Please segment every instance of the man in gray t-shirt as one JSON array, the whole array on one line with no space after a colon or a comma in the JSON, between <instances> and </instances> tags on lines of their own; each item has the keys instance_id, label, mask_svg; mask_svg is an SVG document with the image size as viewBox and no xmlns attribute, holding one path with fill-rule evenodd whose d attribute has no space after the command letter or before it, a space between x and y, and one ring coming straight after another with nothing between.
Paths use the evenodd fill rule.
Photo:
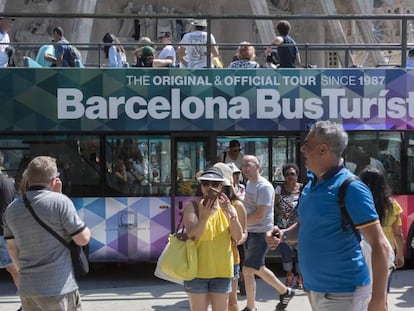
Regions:
<instances>
[{"instance_id":1,"label":"man in gray t-shirt","mask_svg":"<svg viewBox=\"0 0 414 311\"><path fill-rule=\"evenodd\" d=\"M69 249L54 237L35 220L25 205L23 199L20 195L6 210L4 220L4 236L7 241L10 255L19 272L20 280L18 291L21 298L23 310L41 310L70 311L81 310L80 296L75 278ZM78 215L72 202L68 197L61 193L62 185L57 173L56 160L46 156L39 156L32 160L24 172L22 180L27 183L27 189L25 193L34 211L41 220L68 242L72 240L78 245L83 246L88 244L90 237L90 231Z\"/></svg>"},{"instance_id":2,"label":"man in gray t-shirt","mask_svg":"<svg viewBox=\"0 0 414 311\"><path fill-rule=\"evenodd\" d=\"M257 310L255 304L256 294L255 275L257 275L280 293L280 303L276 306L276 310L284 310L289 302L293 297L295 293L292 289L287 287L276 277L272 271L265 266L265 257L268 250L265 238L266 232L272 229L274 225L274 212L273 208L274 204L274 189L270 182L260 175L260 165L258 160L255 156L247 155L243 157L242 168L242 172L247 181L244 203L247 213L248 238L245 244L245 258L243 264L243 273L245 282L247 305L244 311L250 311Z\"/></svg>"}]
</instances>

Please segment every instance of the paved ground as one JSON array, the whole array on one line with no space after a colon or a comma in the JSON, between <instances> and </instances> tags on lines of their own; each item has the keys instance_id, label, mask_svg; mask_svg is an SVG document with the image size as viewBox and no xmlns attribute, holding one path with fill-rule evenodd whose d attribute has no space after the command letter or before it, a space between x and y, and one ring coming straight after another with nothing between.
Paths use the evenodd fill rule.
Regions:
<instances>
[{"instance_id":1,"label":"paved ground","mask_svg":"<svg viewBox=\"0 0 414 311\"><path fill-rule=\"evenodd\" d=\"M146 265L139 269L128 266L108 266L93 272L79 281L80 285L84 311L131 311L135 310L139 311L160 310L173 311L190 310L187 297L181 286L169 283L152 277L153 266ZM402 270L397 272L392 283L392 288L389 298L389 311L404 310L414 310L414 270ZM19 305L19 301L12 283L8 276L3 269L0 273L0 311L15 311ZM274 310L278 295L262 281L258 279L258 310L263 311ZM292 301L287 310L292 311L311 311L304 292L298 290L298 295ZM240 296L239 300L241 309L245 306L245 298Z\"/></svg>"}]
</instances>

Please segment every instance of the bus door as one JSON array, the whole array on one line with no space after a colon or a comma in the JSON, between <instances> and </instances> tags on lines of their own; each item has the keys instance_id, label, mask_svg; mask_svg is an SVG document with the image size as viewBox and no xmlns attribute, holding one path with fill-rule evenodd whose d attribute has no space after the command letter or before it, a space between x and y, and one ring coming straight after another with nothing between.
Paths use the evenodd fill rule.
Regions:
<instances>
[{"instance_id":1,"label":"bus door","mask_svg":"<svg viewBox=\"0 0 414 311\"><path fill-rule=\"evenodd\" d=\"M185 205L188 200L193 200L200 196L200 191L199 184L197 180L197 174L216 161L215 157L213 157L212 149L215 145L212 137L205 136L205 137L197 135L199 137L183 137L181 134L180 137L175 137L173 145L173 177L174 182L171 182L171 192L174 204L174 215L175 219L173 227L175 230L182 214L181 214Z\"/></svg>"}]
</instances>

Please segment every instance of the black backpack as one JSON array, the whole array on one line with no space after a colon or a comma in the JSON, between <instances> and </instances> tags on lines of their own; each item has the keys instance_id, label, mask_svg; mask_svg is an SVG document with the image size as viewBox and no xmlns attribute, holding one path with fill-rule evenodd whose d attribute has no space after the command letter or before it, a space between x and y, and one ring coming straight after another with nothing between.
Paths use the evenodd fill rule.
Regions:
<instances>
[{"instance_id":1,"label":"black backpack","mask_svg":"<svg viewBox=\"0 0 414 311\"><path fill-rule=\"evenodd\" d=\"M74 46L72 45L68 45L66 50L65 57L66 60L70 67L76 67L76 60L79 60L81 63L81 54L79 50Z\"/></svg>"}]
</instances>

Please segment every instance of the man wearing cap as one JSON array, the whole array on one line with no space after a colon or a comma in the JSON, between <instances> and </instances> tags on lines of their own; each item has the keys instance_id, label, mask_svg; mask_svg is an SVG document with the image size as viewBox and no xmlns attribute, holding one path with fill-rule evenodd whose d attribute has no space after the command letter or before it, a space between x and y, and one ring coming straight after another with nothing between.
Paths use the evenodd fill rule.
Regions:
<instances>
[{"instance_id":1,"label":"man wearing cap","mask_svg":"<svg viewBox=\"0 0 414 311\"><path fill-rule=\"evenodd\" d=\"M173 62L169 59L161 59L155 58L155 50L152 46L148 45L140 49L137 56L137 61L135 67L167 67L171 65L172 63Z\"/></svg>"},{"instance_id":2,"label":"man wearing cap","mask_svg":"<svg viewBox=\"0 0 414 311\"><path fill-rule=\"evenodd\" d=\"M2 17L0 17L0 68L3 67L7 67L9 62L9 58L10 54L13 49L11 45L8 43L10 43L10 39L8 33L11 29L13 25L14 18Z\"/></svg>"},{"instance_id":3,"label":"man wearing cap","mask_svg":"<svg viewBox=\"0 0 414 311\"><path fill-rule=\"evenodd\" d=\"M211 48L211 63L207 65L207 53L208 49L206 45L207 45L207 33L205 30L207 26L207 22L205 19L193 20L191 24L195 27L195 30L184 35L180 43L180 45L177 51L177 56L179 60L185 63L188 62L187 67L190 68L211 68L213 64L212 63L213 57L219 57L219 54L215 39L213 35L214 34L210 34Z\"/></svg>"},{"instance_id":4,"label":"man wearing cap","mask_svg":"<svg viewBox=\"0 0 414 311\"><path fill-rule=\"evenodd\" d=\"M411 48L408 52L408 58L406 64L406 68L414 68L414 48Z\"/></svg>"},{"instance_id":5,"label":"man wearing cap","mask_svg":"<svg viewBox=\"0 0 414 311\"><path fill-rule=\"evenodd\" d=\"M169 59L172 61L172 65L175 66L176 64L176 52L174 48L171 44L171 33L169 32L160 32L158 35L158 39L161 44L163 44L163 48L159 54L159 59Z\"/></svg>"}]
</instances>

